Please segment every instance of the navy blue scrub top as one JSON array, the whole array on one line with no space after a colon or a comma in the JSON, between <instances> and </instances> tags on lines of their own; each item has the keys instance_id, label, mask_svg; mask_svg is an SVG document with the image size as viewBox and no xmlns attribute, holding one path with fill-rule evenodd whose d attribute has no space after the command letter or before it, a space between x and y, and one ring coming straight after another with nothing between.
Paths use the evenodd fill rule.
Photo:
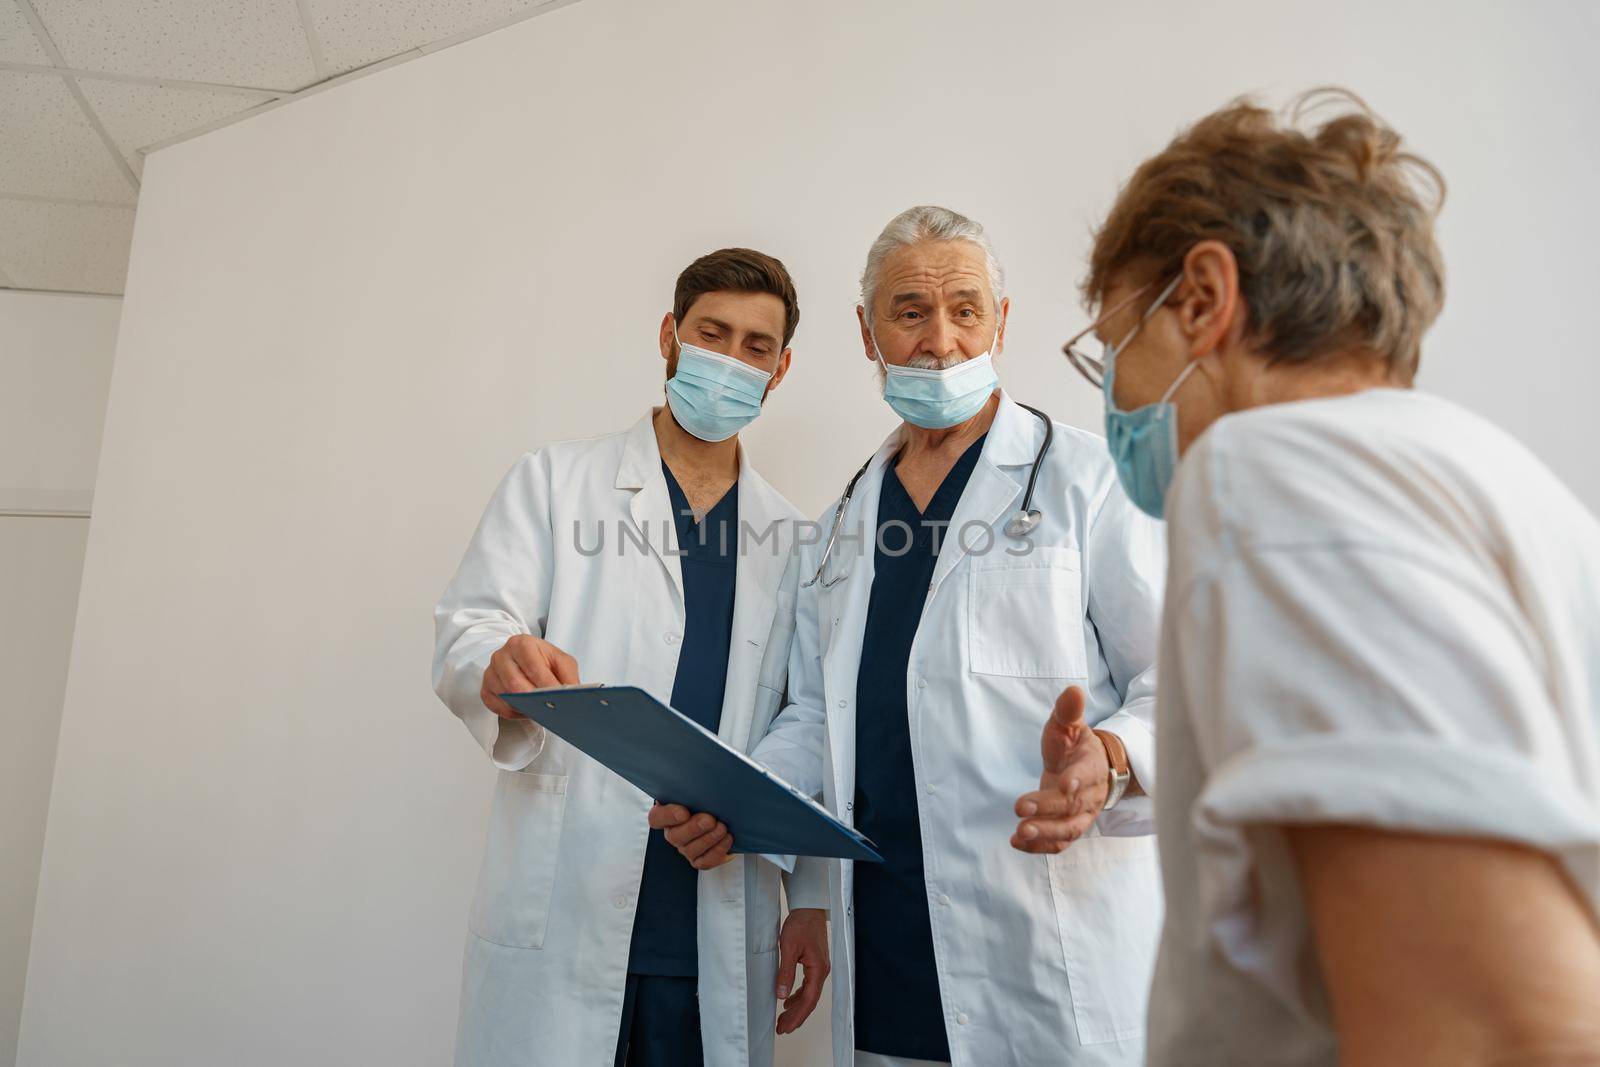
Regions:
<instances>
[{"instance_id":1,"label":"navy blue scrub top","mask_svg":"<svg viewBox=\"0 0 1600 1067\"><path fill-rule=\"evenodd\" d=\"M670 705L716 734L720 728L734 610L738 535L737 482L696 524L685 494L664 462L662 466L673 510L678 539L685 606L685 624ZM697 976L696 911L697 870L666 841L663 831L653 830L649 835L630 950L629 973L681 977Z\"/></svg>"},{"instance_id":2,"label":"navy blue scrub top","mask_svg":"<svg viewBox=\"0 0 1600 1067\"><path fill-rule=\"evenodd\" d=\"M920 514L891 465L884 471L878 511L878 542L857 683L855 825L876 843L886 862L854 866L854 909L856 948L855 1045L858 1050L891 1056L938 1061L950 1060L932 941L906 698L908 659L937 560L935 545L957 531L923 523L949 523L980 455L984 437L965 450Z\"/></svg>"}]
</instances>

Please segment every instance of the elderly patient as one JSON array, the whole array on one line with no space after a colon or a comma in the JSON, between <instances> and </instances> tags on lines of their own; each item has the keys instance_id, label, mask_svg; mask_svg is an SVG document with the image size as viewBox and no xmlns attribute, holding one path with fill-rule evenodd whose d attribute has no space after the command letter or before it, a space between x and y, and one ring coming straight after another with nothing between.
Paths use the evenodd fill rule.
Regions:
<instances>
[{"instance_id":1,"label":"elderly patient","mask_svg":"<svg viewBox=\"0 0 1600 1067\"><path fill-rule=\"evenodd\" d=\"M1600 1064L1600 526L1538 460L1489 422L1413 387L1423 336L1443 305L1443 268L1433 229L1443 179L1352 96L1322 93L1301 104L1333 104L1333 113L1310 129L1243 102L1202 119L1136 171L1098 232L1085 292L1101 317L1067 352L1105 396L1108 439L1123 482L1140 508L1168 519L1170 560L1160 656L1158 827L1168 912L1150 1010L1151 1064ZM1044 814L1075 810L1065 774L1027 801ZM1046 751L1069 751L1076 727L1058 722L1045 730ZM1063 841L1047 820L1035 840Z\"/></svg>"}]
</instances>

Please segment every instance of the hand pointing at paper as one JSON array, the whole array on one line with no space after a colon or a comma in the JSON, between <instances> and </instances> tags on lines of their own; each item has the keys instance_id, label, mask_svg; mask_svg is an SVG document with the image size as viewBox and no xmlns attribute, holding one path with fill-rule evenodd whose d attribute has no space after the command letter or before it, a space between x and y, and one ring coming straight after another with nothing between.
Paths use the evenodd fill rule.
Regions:
<instances>
[{"instance_id":1,"label":"hand pointing at paper","mask_svg":"<svg viewBox=\"0 0 1600 1067\"><path fill-rule=\"evenodd\" d=\"M503 718L520 718L519 714L499 697L498 693L518 693L551 686L579 684L578 660L560 648L538 637L523 634L512 637L492 655L483 676L480 698L488 709Z\"/></svg>"}]
</instances>

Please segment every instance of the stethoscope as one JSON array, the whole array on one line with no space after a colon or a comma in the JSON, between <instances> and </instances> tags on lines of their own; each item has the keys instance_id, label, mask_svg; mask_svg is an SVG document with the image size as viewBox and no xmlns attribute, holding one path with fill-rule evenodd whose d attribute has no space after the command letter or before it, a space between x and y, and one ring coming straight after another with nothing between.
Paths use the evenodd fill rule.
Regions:
<instances>
[{"instance_id":1,"label":"stethoscope","mask_svg":"<svg viewBox=\"0 0 1600 1067\"><path fill-rule=\"evenodd\" d=\"M1042 518L1041 512L1030 507L1036 481L1042 464L1052 443L1053 429L1050 417L1040 410L1029 405L1017 404L1036 416L1044 426L1044 438L1033 462L1020 509L1008 520L1004 530L1007 535L1014 538L1026 537L1036 528ZM868 459L851 478L836 508L831 531L817 570L811 579L802 583L803 589L820 583L823 588L830 588L848 576L848 571L826 580L822 578L832 553L845 514L857 483L870 466L874 457Z\"/></svg>"}]
</instances>

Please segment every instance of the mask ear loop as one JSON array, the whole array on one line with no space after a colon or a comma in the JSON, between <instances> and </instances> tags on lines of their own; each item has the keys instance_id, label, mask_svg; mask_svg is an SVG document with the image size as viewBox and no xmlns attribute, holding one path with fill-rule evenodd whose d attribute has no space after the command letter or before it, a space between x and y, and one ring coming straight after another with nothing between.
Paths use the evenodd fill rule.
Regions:
<instances>
[{"instance_id":1,"label":"mask ear loop","mask_svg":"<svg viewBox=\"0 0 1600 1067\"><path fill-rule=\"evenodd\" d=\"M1181 283L1184 276L1181 272L1170 282L1155 301L1150 305L1137 322L1120 343L1114 346L1108 345L1105 360L1105 382L1110 383L1114 370L1115 360L1156 312L1163 308ZM1197 366L1198 361L1191 361L1163 394L1157 404L1165 404Z\"/></svg>"},{"instance_id":2,"label":"mask ear loop","mask_svg":"<svg viewBox=\"0 0 1600 1067\"><path fill-rule=\"evenodd\" d=\"M1200 361L1196 359L1191 359L1183 371L1161 397L1160 403L1167 403L1187 378L1198 366ZM1183 279L1181 272L1168 286L1159 299L1152 306L1141 321L1141 325L1151 317L1162 307L1164 307Z\"/></svg>"},{"instance_id":3,"label":"mask ear loop","mask_svg":"<svg viewBox=\"0 0 1600 1067\"><path fill-rule=\"evenodd\" d=\"M1191 360L1186 367L1164 393L1158 403L1166 404L1186 379L1196 368L1199 364L1199 360Z\"/></svg>"}]
</instances>

